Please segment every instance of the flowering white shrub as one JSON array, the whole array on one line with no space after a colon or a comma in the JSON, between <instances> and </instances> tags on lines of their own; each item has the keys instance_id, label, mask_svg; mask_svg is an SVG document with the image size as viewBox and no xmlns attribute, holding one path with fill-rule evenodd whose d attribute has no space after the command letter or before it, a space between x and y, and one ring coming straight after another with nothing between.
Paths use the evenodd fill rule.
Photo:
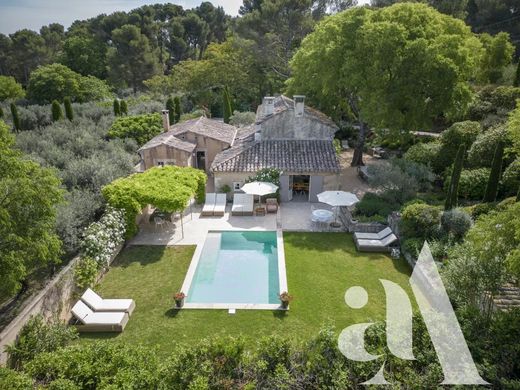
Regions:
<instances>
[{"instance_id":1,"label":"flowering white shrub","mask_svg":"<svg viewBox=\"0 0 520 390\"><path fill-rule=\"evenodd\" d=\"M94 259L100 266L108 266L110 260L115 252L116 248L124 242L125 230L125 215L124 210L108 207L99 221L91 224L85 231L82 243L82 251L84 256Z\"/></svg>"}]
</instances>

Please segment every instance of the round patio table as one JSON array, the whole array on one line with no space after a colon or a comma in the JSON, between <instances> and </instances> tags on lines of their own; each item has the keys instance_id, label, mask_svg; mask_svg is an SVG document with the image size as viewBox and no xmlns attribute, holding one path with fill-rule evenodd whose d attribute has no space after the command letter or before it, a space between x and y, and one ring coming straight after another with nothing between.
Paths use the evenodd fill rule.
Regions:
<instances>
[{"instance_id":1,"label":"round patio table","mask_svg":"<svg viewBox=\"0 0 520 390\"><path fill-rule=\"evenodd\" d=\"M313 211L312 214L315 219L320 222L331 222L334 218L334 214L332 211L319 209Z\"/></svg>"}]
</instances>

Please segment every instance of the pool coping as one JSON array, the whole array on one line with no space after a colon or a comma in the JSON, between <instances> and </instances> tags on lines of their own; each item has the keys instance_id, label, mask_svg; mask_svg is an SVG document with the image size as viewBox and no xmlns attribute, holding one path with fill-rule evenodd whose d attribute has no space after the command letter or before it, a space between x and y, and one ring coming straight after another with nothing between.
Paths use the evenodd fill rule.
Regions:
<instances>
[{"instance_id":1,"label":"pool coping","mask_svg":"<svg viewBox=\"0 0 520 390\"><path fill-rule=\"evenodd\" d=\"M181 309L223 309L260 310L289 310L282 307L281 304L259 304L237 303L184 303ZM288 291L283 237L283 233L281 229L276 229L277 243L278 274L279 282L279 293ZM182 286L181 291L185 293L189 291L199 262L206 239L201 244L197 244L196 248ZM233 232L250 232L255 230L209 230L206 235L209 233L220 233L228 231ZM273 231L275 230L257 230L262 232Z\"/></svg>"}]
</instances>

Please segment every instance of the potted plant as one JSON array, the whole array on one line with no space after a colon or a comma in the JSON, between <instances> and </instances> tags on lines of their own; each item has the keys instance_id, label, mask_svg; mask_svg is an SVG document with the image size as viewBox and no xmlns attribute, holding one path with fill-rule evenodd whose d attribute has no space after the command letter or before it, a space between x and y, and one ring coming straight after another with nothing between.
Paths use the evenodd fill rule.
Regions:
<instances>
[{"instance_id":1,"label":"potted plant","mask_svg":"<svg viewBox=\"0 0 520 390\"><path fill-rule=\"evenodd\" d=\"M183 306L186 295L182 292L179 292L175 294L174 295L175 304L177 308L181 308Z\"/></svg>"},{"instance_id":2,"label":"potted plant","mask_svg":"<svg viewBox=\"0 0 520 390\"><path fill-rule=\"evenodd\" d=\"M279 296L281 303L281 305L283 309L287 309L289 305L290 302L294 299L292 295L291 295L287 292L282 292Z\"/></svg>"}]
</instances>

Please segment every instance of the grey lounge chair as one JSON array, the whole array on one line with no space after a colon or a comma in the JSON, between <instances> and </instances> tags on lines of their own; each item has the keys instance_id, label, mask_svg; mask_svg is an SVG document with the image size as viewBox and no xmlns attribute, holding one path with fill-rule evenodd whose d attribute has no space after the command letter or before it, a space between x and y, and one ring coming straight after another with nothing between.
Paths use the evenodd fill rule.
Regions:
<instances>
[{"instance_id":1,"label":"grey lounge chair","mask_svg":"<svg viewBox=\"0 0 520 390\"><path fill-rule=\"evenodd\" d=\"M391 250L390 246L394 243L398 241L398 238L393 234L392 234L381 240L363 240L365 239L355 240L358 251L365 252L390 252Z\"/></svg>"},{"instance_id":2,"label":"grey lounge chair","mask_svg":"<svg viewBox=\"0 0 520 390\"><path fill-rule=\"evenodd\" d=\"M367 240L381 240L392 234L392 230L388 227L377 233L364 233L358 232L354 233L354 238L358 240L362 239Z\"/></svg>"},{"instance_id":3,"label":"grey lounge chair","mask_svg":"<svg viewBox=\"0 0 520 390\"><path fill-rule=\"evenodd\" d=\"M72 309L73 316L82 324L76 325L78 331L83 332L122 332L129 320L129 315L125 312L94 312L81 300L76 303Z\"/></svg>"},{"instance_id":4,"label":"grey lounge chair","mask_svg":"<svg viewBox=\"0 0 520 390\"><path fill-rule=\"evenodd\" d=\"M202 210L201 215L204 216L212 216L214 215L214 211L216 199L216 194L214 193L207 193L205 203Z\"/></svg>"},{"instance_id":5,"label":"grey lounge chair","mask_svg":"<svg viewBox=\"0 0 520 390\"><path fill-rule=\"evenodd\" d=\"M89 288L88 288L81 297L81 300L85 303L95 312L126 312L130 315L135 308L135 301L131 299L102 299L99 295Z\"/></svg>"},{"instance_id":6,"label":"grey lounge chair","mask_svg":"<svg viewBox=\"0 0 520 390\"><path fill-rule=\"evenodd\" d=\"M226 202L227 202L226 195L225 193L219 193L217 194L216 195L216 200L213 213L214 216L224 216L225 212Z\"/></svg>"}]
</instances>

